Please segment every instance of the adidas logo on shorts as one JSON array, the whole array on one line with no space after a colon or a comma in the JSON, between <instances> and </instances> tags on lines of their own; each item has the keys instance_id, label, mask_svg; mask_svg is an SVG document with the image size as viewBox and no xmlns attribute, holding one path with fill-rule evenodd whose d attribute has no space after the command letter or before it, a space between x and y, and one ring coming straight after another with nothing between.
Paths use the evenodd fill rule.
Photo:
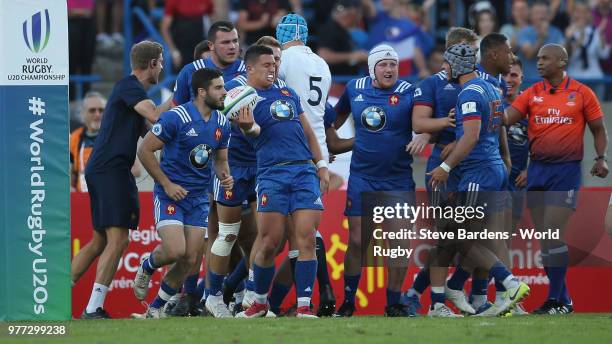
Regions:
<instances>
[{"instance_id":1,"label":"adidas logo on shorts","mask_svg":"<svg viewBox=\"0 0 612 344\"><path fill-rule=\"evenodd\" d=\"M194 129L192 128L185 134L188 136L194 136L192 137L198 136L198 135Z\"/></svg>"},{"instance_id":2,"label":"adidas logo on shorts","mask_svg":"<svg viewBox=\"0 0 612 344\"><path fill-rule=\"evenodd\" d=\"M322 202L321 198L319 197L318 196L317 200L315 200L314 204L319 205L323 206L321 205L323 205Z\"/></svg>"}]
</instances>

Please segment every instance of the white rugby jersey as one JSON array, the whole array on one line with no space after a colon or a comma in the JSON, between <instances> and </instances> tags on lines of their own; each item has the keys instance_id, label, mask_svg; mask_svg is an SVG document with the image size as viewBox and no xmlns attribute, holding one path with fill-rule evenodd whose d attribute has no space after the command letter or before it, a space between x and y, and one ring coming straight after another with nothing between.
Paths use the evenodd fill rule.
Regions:
<instances>
[{"instance_id":1,"label":"white rugby jersey","mask_svg":"<svg viewBox=\"0 0 612 344\"><path fill-rule=\"evenodd\" d=\"M328 64L320 57L311 51L310 47L304 46L294 46L282 51L282 60L279 72L279 78L285 81L287 85L295 90L300 98L301 105L317 138L324 159L327 160L329 155L326 143L325 129L323 120L325 107L331 83L331 75Z\"/></svg>"}]
</instances>

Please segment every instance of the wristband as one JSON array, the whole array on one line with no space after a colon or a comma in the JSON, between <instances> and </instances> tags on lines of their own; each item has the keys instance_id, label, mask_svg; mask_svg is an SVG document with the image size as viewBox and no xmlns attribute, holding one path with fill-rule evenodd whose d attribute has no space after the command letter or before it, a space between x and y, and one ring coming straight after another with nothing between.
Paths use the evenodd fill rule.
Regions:
<instances>
[{"instance_id":1,"label":"wristband","mask_svg":"<svg viewBox=\"0 0 612 344\"><path fill-rule=\"evenodd\" d=\"M444 162L443 162L439 165L441 169L442 168L445 172L450 173L450 172L452 169L449 165Z\"/></svg>"},{"instance_id":2,"label":"wristband","mask_svg":"<svg viewBox=\"0 0 612 344\"><path fill-rule=\"evenodd\" d=\"M326 161L324 160L319 160L316 164L316 166L317 170L318 170L322 168L328 168L328 165Z\"/></svg>"},{"instance_id":3,"label":"wristband","mask_svg":"<svg viewBox=\"0 0 612 344\"><path fill-rule=\"evenodd\" d=\"M607 159L605 155L603 155L596 157L594 160L596 161L603 160L607 162Z\"/></svg>"},{"instance_id":4,"label":"wristband","mask_svg":"<svg viewBox=\"0 0 612 344\"><path fill-rule=\"evenodd\" d=\"M253 123L252 127L248 130L243 132L246 134L249 135L255 132L259 127L260 126L256 123Z\"/></svg>"}]
</instances>

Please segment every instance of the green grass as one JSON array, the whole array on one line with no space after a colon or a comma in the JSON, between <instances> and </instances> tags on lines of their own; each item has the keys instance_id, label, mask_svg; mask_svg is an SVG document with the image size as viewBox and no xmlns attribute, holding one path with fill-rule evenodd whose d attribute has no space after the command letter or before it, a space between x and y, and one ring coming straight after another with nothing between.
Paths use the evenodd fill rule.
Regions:
<instances>
[{"instance_id":1,"label":"green grass","mask_svg":"<svg viewBox=\"0 0 612 344\"><path fill-rule=\"evenodd\" d=\"M582 314L566 316L533 316L502 318L431 319L423 317L415 318L356 317L348 319L299 319L295 318L263 319L178 318L155 320L134 320L76 321L67 322L69 335L62 337L6 337L6 326L10 323L1 323L0 343L74 343L85 344L108 343L116 344L135 343L188 343L195 342L203 344L221 343L246 344L271 343L305 344L320 343L385 343L448 343L452 344L467 343L516 343L531 344L554 343L612 343L612 319L610 314ZM34 324L21 322L12 324Z\"/></svg>"}]
</instances>

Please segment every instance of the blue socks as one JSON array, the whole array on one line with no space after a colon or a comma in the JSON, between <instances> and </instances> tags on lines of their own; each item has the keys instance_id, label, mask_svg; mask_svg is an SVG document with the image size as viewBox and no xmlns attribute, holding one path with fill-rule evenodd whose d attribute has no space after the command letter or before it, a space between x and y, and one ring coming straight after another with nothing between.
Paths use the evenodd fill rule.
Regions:
<instances>
[{"instance_id":1,"label":"blue socks","mask_svg":"<svg viewBox=\"0 0 612 344\"><path fill-rule=\"evenodd\" d=\"M400 301L401 291L395 291L387 288L386 291L387 302L387 306L390 306L395 305L400 303Z\"/></svg>"},{"instance_id":2,"label":"blue socks","mask_svg":"<svg viewBox=\"0 0 612 344\"><path fill-rule=\"evenodd\" d=\"M496 282L498 282L503 283L503 282L507 277L511 275L511 274L505 266L501 261L497 261L490 269L490 270L489 274L494 277Z\"/></svg>"},{"instance_id":3,"label":"blue socks","mask_svg":"<svg viewBox=\"0 0 612 344\"><path fill-rule=\"evenodd\" d=\"M214 296L218 296L222 295L222 285L224 277L224 275L217 274L213 272L209 269L207 276L209 279L209 295Z\"/></svg>"},{"instance_id":4,"label":"blue socks","mask_svg":"<svg viewBox=\"0 0 612 344\"><path fill-rule=\"evenodd\" d=\"M355 297L358 287L360 278L360 274L352 276L344 274L344 281L345 289L344 287L345 294L344 299L344 303L348 303L353 304L355 303Z\"/></svg>"},{"instance_id":5,"label":"blue socks","mask_svg":"<svg viewBox=\"0 0 612 344\"><path fill-rule=\"evenodd\" d=\"M151 308L156 308L158 309L164 306L170 299L173 296L177 293L177 289L174 289L170 287L163 281L162 282L160 288L156 297L150 305Z\"/></svg>"},{"instance_id":6,"label":"blue socks","mask_svg":"<svg viewBox=\"0 0 612 344\"><path fill-rule=\"evenodd\" d=\"M469 279L470 275L470 273L462 268L460 265L457 265L455 271L451 277L447 282L447 286L451 289L456 290L463 290L464 285L467 280Z\"/></svg>"},{"instance_id":7,"label":"blue socks","mask_svg":"<svg viewBox=\"0 0 612 344\"><path fill-rule=\"evenodd\" d=\"M290 287L280 283L274 282L271 290L269 299L270 309L273 313L279 314L280 308L284 299L291 289L291 285Z\"/></svg>"},{"instance_id":8,"label":"blue socks","mask_svg":"<svg viewBox=\"0 0 612 344\"><path fill-rule=\"evenodd\" d=\"M295 267L295 280L297 299L298 307L310 306L311 298L317 271L317 260L315 259L313 260L297 261Z\"/></svg>"},{"instance_id":9,"label":"blue socks","mask_svg":"<svg viewBox=\"0 0 612 344\"><path fill-rule=\"evenodd\" d=\"M417 293L422 294L427 288L430 284L430 280L429 269L425 268L422 268L418 273L416 277L412 286L412 287Z\"/></svg>"},{"instance_id":10,"label":"blue socks","mask_svg":"<svg viewBox=\"0 0 612 344\"><path fill-rule=\"evenodd\" d=\"M269 267L261 267L254 263L253 262L252 266L254 274L254 289L255 293L261 296L257 301L259 303L265 303L269 289L273 279L275 271L275 266L273 265Z\"/></svg>"},{"instance_id":11,"label":"blue socks","mask_svg":"<svg viewBox=\"0 0 612 344\"><path fill-rule=\"evenodd\" d=\"M158 267L156 266L155 265L153 261L153 253L151 253L148 258L145 259L142 264L143 270L149 274L153 274Z\"/></svg>"},{"instance_id":12,"label":"blue socks","mask_svg":"<svg viewBox=\"0 0 612 344\"><path fill-rule=\"evenodd\" d=\"M190 275L186 278L183 285L184 289L184 292L187 294L196 295L197 293L197 285L199 277L199 273L195 273L197 274Z\"/></svg>"},{"instance_id":13,"label":"blue socks","mask_svg":"<svg viewBox=\"0 0 612 344\"><path fill-rule=\"evenodd\" d=\"M225 283L226 285L231 291L235 291L238 284L247 277L248 271L246 265L246 258L243 257L241 261L237 265L232 273L226 278Z\"/></svg>"},{"instance_id":14,"label":"blue socks","mask_svg":"<svg viewBox=\"0 0 612 344\"><path fill-rule=\"evenodd\" d=\"M546 271L550 282L548 298L556 300L561 302L562 298L566 298L569 299L569 295L565 296L563 290L565 288L567 294L567 289L565 286L565 280L569 258L568 247L564 244L560 244L555 247L549 248L547 259L543 259L547 264L548 269Z\"/></svg>"}]
</instances>

